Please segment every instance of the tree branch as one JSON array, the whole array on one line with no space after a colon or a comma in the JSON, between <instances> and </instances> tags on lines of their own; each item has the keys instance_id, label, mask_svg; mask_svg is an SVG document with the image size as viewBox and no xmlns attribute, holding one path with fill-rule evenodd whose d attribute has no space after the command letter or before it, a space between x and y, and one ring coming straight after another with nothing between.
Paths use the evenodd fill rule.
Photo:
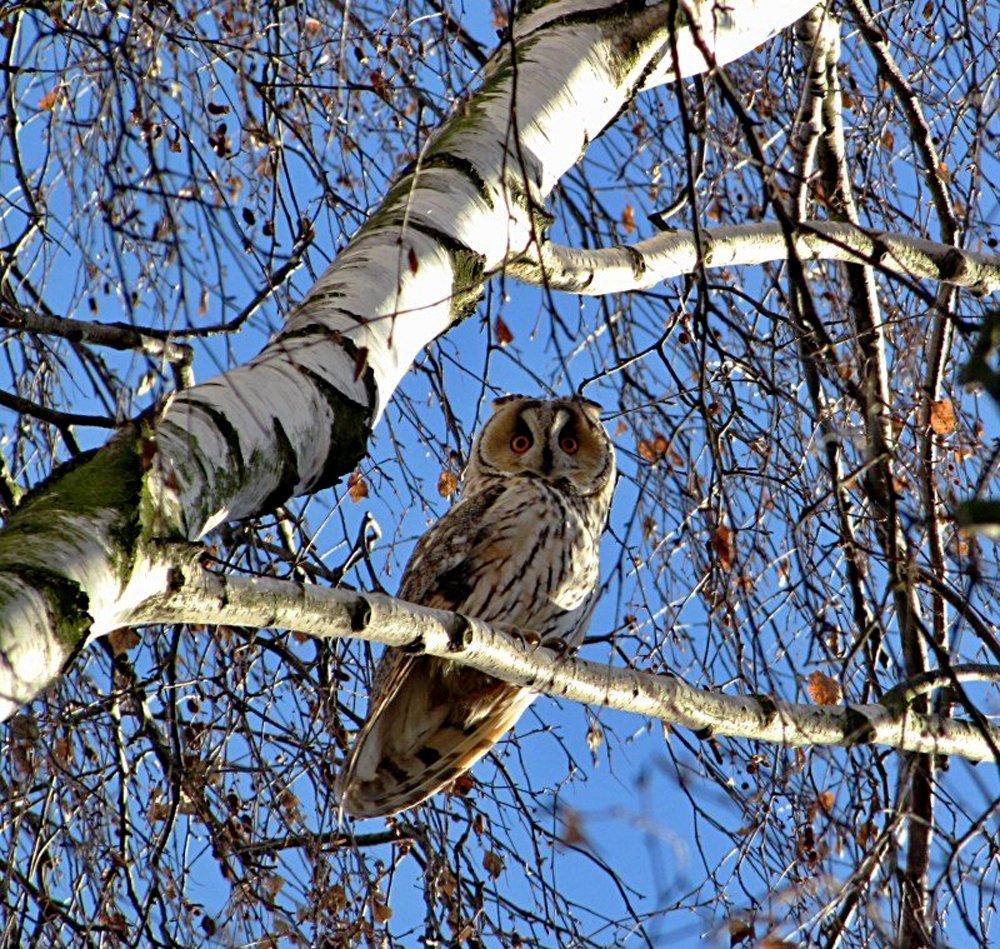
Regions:
<instances>
[{"instance_id":1,"label":"tree branch","mask_svg":"<svg viewBox=\"0 0 1000 949\"><path fill-rule=\"evenodd\" d=\"M129 625L176 622L286 628L322 638L359 638L458 662L517 685L578 702L635 713L697 731L795 746L831 745L849 747L868 744L924 753L952 755L975 761L1000 761L1000 728L981 729L968 721L916 713L899 698L909 693L905 687L893 692L894 702L841 706L787 702L767 696L737 696L696 688L678 678L613 667L535 647L532 636L511 629L511 634L460 614L426 608L381 594L327 588L268 578L240 578L212 573L198 565L197 555L174 553L165 546L157 572L170 577L169 589L140 605L129 618ZM976 666L964 670L966 678L997 677L997 668Z\"/></svg>"},{"instance_id":2,"label":"tree branch","mask_svg":"<svg viewBox=\"0 0 1000 949\"><path fill-rule=\"evenodd\" d=\"M706 247L701 262L692 230L667 231L635 244L597 249L572 248L547 242L506 266L506 272L529 284L591 296L648 289L668 279L694 272L700 264L708 269L751 265L786 260L790 251L779 221L719 227L702 231ZM799 225L794 232L795 247L802 260L836 260L869 265L884 272L929 279L968 289L981 297L1000 291L1000 257L967 251L918 237L874 232L846 222L813 221Z\"/></svg>"}]
</instances>

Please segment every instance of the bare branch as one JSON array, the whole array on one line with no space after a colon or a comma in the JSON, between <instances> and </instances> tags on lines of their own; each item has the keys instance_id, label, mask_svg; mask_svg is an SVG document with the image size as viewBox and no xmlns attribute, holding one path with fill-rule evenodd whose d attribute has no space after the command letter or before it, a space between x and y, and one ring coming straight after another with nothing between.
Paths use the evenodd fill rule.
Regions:
<instances>
[{"instance_id":1,"label":"bare branch","mask_svg":"<svg viewBox=\"0 0 1000 949\"><path fill-rule=\"evenodd\" d=\"M521 633L512 629L515 638L476 619L454 613L426 608L381 594L356 592L264 578L247 579L216 574L169 555L162 569L172 577L171 591L147 601L132 614L131 625L177 622L287 628L322 638L354 637L459 662L512 683L574 701L631 712L701 732L797 746L878 744L909 751L957 756L977 761L1000 761L1000 728L984 732L969 722L937 716L918 715L898 703L838 706L786 702L767 696L736 696L694 688L678 678L616 668L532 647ZM975 667L970 674L982 678L984 667ZM995 679L996 669L986 674Z\"/></svg>"},{"instance_id":2,"label":"bare branch","mask_svg":"<svg viewBox=\"0 0 1000 949\"><path fill-rule=\"evenodd\" d=\"M648 289L664 281L695 272L700 265L710 269L763 264L788 259L789 249L781 223L769 222L704 229L705 254L700 262L693 232L689 230L668 231L632 245L596 249L574 248L548 243L506 267L507 272L530 284L592 296ZM932 280L969 289L980 297L1000 291L1000 257L962 250L918 237L874 232L850 223L812 220L795 228L795 248L803 261L832 260L866 264L887 273Z\"/></svg>"}]
</instances>

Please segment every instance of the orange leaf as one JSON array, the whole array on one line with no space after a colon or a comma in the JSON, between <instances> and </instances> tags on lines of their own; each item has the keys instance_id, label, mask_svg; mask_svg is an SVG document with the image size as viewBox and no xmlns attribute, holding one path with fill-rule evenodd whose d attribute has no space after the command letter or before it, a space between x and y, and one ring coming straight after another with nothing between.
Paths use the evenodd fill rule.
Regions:
<instances>
[{"instance_id":1,"label":"orange leaf","mask_svg":"<svg viewBox=\"0 0 1000 949\"><path fill-rule=\"evenodd\" d=\"M636 226L634 218L634 208L630 205L626 205L622 212L621 221L623 227L626 233L630 234L636 231Z\"/></svg>"},{"instance_id":2,"label":"orange leaf","mask_svg":"<svg viewBox=\"0 0 1000 949\"><path fill-rule=\"evenodd\" d=\"M952 433L956 427L956 421L953 406L951 400L946 399L932 402L930 413L930 427L937 435L946 435Z\"/></svg>"},{"instance_id":3,"label":"orange leaf","mask_svg":"<svg viewBox=\"0 0 1000 949\"><path fill-rule=\"evenodd\" d=\"M40 109L48 111L53 110L58 100L60 90L58 87L46 93L40 100L38 104Z\"/></svg>"},{"instance_id":4,"label":"orange leaf","mask_svg":"<svg viewBox=\"0 0 1000 949\"><path fill-rule=\"evenodd\" d=\"M368 497L368 488L360 472L352 472L348 479L348 493L351 500L356 503L367 497Z\"/></svg>"},{"instance_id":5,"label":"orange leaf","mask_svg":"<svg viewBox=\"0 0 1000 949\"><path fill-rule=\"evenodd\" d=\"M836 680L817 670L809 674L807 690L810 697L814 703L829 705L839 704L842 700L842 691L840 685Z\"/></svg>"},{"instance_id":6,"label":"orange leaf","mask_svg":"<svg viewBox=\"0 0 1000 949\"><path fill-rule=\"evenodd\" d=\"M508 326L500 316L497 316L494 324L495 336L498 345L502 347L507 345L513 342L514 338L513 334Z\"/></svg>"},{"instance_id":7,"label":"orange leaf","mask_svg":"<svg viewBox=\"0 0 1000 949\"><path fill-rule=\"evenodd\" d=\"M439 495L444 498L448 498L457 491L458 483L458 479L456 475L449 471L445 470L441 472L437 487Z\"/></svg>"}]
</instances>

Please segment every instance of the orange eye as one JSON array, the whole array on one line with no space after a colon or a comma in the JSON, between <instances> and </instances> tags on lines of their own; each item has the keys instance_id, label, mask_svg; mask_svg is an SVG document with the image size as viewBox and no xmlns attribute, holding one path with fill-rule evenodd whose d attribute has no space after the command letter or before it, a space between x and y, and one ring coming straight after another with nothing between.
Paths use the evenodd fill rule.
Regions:
<instances>
[{"instance_id":1,"label":"orange eye","mask_svg":"<svg viewBox=\"0 0 1000 949\"><path fill-rule=\"evenodd\" d=\"M574 437L570 435L563 435L560 439L560 446L565 453L570 454L575 454L578 450L580 446L578 440Z\"/></svg>"},{"instance_id":2,"label":"orange eye","mask_svg":"<svg viewBox=\"0 0 1000 949\"><path fill-rule=\"evenodd\" d=\"M532 442L531 438L527 435L523 434L518 434L513 437L510 443L511 450L516 454L521 455L528 451L531 446Z\"/></svg>"}]
</instances>

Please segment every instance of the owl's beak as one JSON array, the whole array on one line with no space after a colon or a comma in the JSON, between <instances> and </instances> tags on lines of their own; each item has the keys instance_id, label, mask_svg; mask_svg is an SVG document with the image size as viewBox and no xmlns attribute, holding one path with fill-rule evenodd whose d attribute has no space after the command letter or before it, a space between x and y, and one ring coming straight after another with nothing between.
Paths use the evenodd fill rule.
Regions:
<instances>
[{"instance_id":1,"label":"owl's beak","mask_svg":"<svg viewBox=\"0 0 1000 949\"><path fill-rule=\"evenodd\" d=\"M559 409L553 416L545 442L542 448L541 468L544 475L548 475L552 473L554 459L551 445L557 441L559 433L571 419L571 414L565 409Z\"/></svg>"},{"instance_id":2,"label":"owl's beak","mask_svg":"<svg viewBox=\"0 0 1000 949\"><path fill-rule=\"evenodd\" d=\"M542 447L541 460L541 473L547 476L551 474L553 465L553 455L550 443L546 442Z\"/></svg>"}]
</instances>

